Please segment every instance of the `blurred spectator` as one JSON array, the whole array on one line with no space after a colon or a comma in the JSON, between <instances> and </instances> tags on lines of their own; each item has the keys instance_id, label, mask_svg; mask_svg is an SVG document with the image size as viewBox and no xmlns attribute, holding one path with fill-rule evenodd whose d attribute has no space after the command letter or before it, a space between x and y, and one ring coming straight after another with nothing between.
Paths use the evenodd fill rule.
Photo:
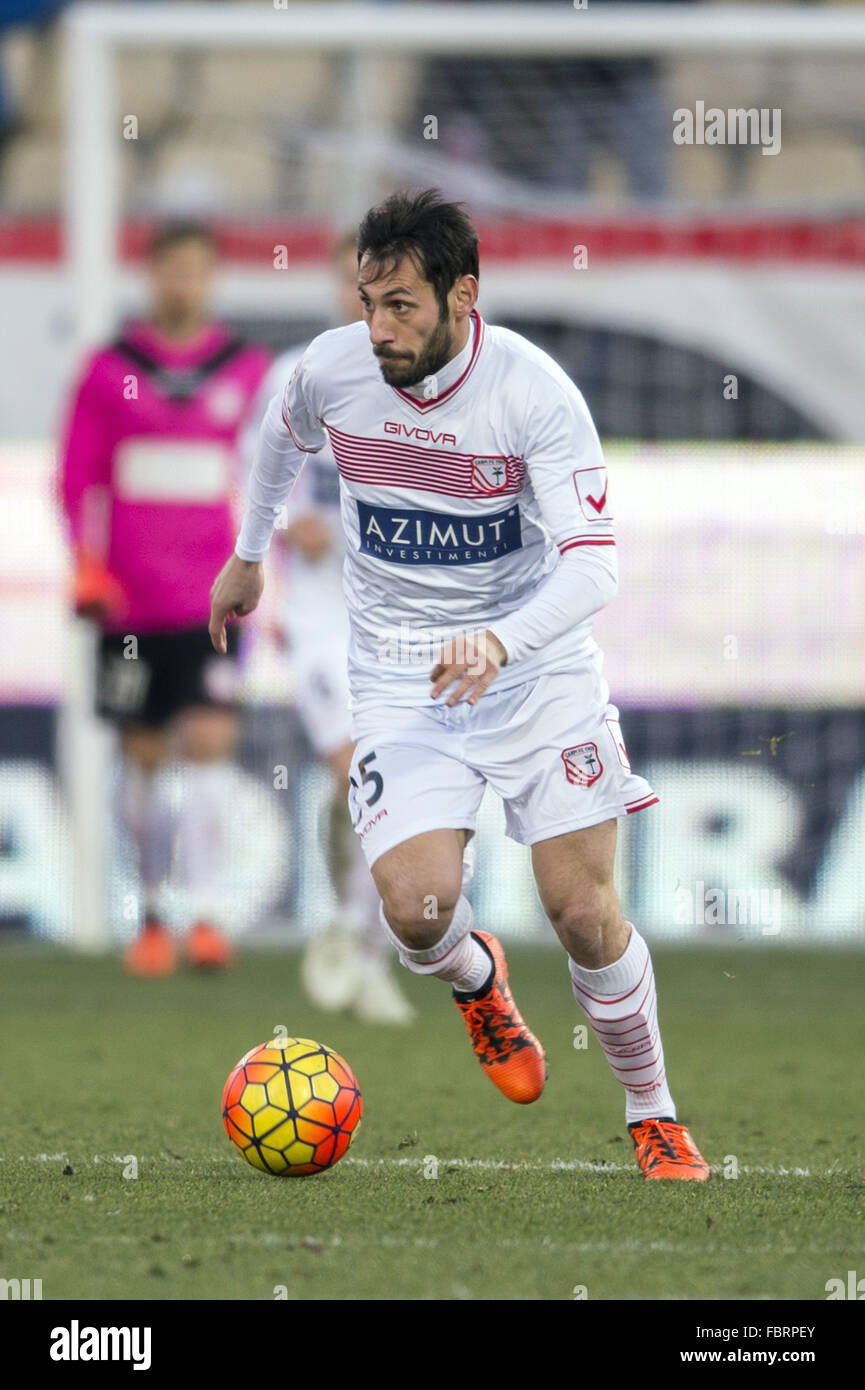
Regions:
<instances>
[{"instance_id":1,"label":"blurred spectator","mask_svg":"<svg viewBox=\"0 0 865 1390\"><path fill-rule=\"evenodd\" d=\"M429 60L421 97L422 113L438 116L440 145L451 157L490 164L504 174L521 178L556 192L585 192L592 156L597 148L617 154L624 164L630 192L644 199L664 197L668 190L668 162L671 150L670 118L662 102L661 64L652 57L592 58L477 57L460 59L449 56ZM517 0L524 7L540 0ZM589 0L592 8L608 0ZM444 0L445 5L464 0Z\"/></svg>"},{"instance_id":2,"label":"blurred spectator","mask_svg":"<svg viewBox=\"0 0 865 1390\"><path fill-rule=\"evenodd\" d=\"M67 0L0 0L0 177L4 158L10 143L23 128L24 123L9 90L2 44L9 30L18 26L31 25L45 32Z\"/></svg>"}]
</instances>

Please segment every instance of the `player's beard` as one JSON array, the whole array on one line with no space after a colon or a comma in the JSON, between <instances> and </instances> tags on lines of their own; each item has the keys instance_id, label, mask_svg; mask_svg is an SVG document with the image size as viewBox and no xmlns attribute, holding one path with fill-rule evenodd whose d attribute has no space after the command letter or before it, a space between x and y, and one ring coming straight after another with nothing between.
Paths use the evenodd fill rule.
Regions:
<instances>
[{"instance_id":1,"label":"player's beard","mask_svg":"<svg viewBox=\"0 0 865 1390\"><path fill-rule=\"evenodd\" d=\"M440 371L453 355L453 332L448 318L442 315L437 322L420 353L409 358L403 355L376 354L383 377L388 385L402 387L417 386Z\"/></svg>"}]
</instances>

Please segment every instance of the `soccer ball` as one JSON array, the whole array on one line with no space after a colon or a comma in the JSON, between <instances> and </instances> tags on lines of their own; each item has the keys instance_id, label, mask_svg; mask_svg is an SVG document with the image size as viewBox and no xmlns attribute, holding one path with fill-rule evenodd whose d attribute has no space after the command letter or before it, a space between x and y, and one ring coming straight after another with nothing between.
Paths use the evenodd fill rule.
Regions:
<instances>
[{"instance_id":1,"label":"soccer ball","mask_svg":"<svg viewBox=\"0 0 865 1390\"><path fill-rule=\"evenodd\" d=\"M225 1129L248 1163L263 1172L281 1176L303 1176L317 1174L335 1165L345 1154L359 1128L362 1115L362 1097L356 1080L347 1063L331 1048L306 1038L275 1038L250 1050L231 1071L223 1091L222 1112Z\"/></svg>"}]
</instances>

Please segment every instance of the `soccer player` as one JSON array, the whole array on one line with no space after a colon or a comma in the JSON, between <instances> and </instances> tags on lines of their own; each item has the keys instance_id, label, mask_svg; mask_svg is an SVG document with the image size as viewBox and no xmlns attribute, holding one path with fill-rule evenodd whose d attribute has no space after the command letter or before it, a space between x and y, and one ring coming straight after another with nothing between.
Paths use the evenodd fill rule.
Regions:
<instances>
[{"instance_id":1,"label":"soccer player","mask_svg":"<svg viewBox=\"0 0 865 1390\"><path fill-rule=\"evenodd\" d=\"M232 500L237 491L238 433L271 360L265 350L247 345L209 318L208 306L216 262L215 244L207 227L193 222L176 222L158 229L149 248L150 314L88 360L71 403L62 451L61 489L76 558L75 607L101 626L97 683L99 712L120 729L118 812L134 848L143 894L141 932L124 955L128 970L145 977L172 973L179 958L174 934L159 917L156 899L174 867L199 917L186 936L184 952L192 965L216 967L230 963L231 948L215 917L214 887L230 826L233 751L239 734L234 701L236 633L224 654L215 657L208 637L207 585L237 530ZM156 786L156 774L172 755L181 760L183 799L176 825Z\"/></svg>"},{"instance_id":2,"label":"soccer player","mask_svg":"<svg viewBox=\"0 0 865 1390\"><path fill-rule=\"evenodd\" d=\"M667 1083L650 951L635 925L624 919L612 878L618 818L652 806L658 797L631 768L592 630L592 617L617 591L615 545L605 465L596 431L581 394L554 360L518 334L486 324L477 312L477 234L462 208L431 191L393 196L367 213L359 229L359 291L366 321L324 333L313 341L264 423L238 544L212 586L211 634L216 651L225 651L225 617L253 611L262 592L262 566L276 515L304 463L329 437L340 471L351 638L349 670L356 749L350 773L354 821L383 902L382 924L407 970L449 982L476 1055L490 1080L513 1102L532 1103L545 1086L545 1052L516 1009L502 945L490 931L476 929L462 886L464 854L487 782L502 797L509 836L529 846L541 903L568 955L574 993L625 1092L627 1124L646 1178L704 1180L709 1171L678 1114Z\"/></svg>"},{"instance_id":3,"label":"soccer player","mask_svg":"<svg viewBox=\"0 0 865 1390\"><path fill-rule=\"evenodd\" d=\"M346 808L350 764L354 751L351 730L347 669L348 627L342 580L344 541L340 515L339 474L335 457L327 441L307 465L292 492L276 533L286 553L288 570L283 625L298 683L297 709L312 748L334 776L335 797L330 823L329 864L338 899L338 923L312 937L302 958L301 979L309 997L321 1008L332 1010L351 1009L362 1021L401 1025L411 1022L416 1013L390 973L390 947L379 926L379 897ZM348 325L362 317L357 287L357 238L354 230L336 239L332 254L339 321ZM260 423L274 394L283 390L306 347L296 347L279 356L266 376L246 440L251 469Z\"/></svg>"}]
</instances>

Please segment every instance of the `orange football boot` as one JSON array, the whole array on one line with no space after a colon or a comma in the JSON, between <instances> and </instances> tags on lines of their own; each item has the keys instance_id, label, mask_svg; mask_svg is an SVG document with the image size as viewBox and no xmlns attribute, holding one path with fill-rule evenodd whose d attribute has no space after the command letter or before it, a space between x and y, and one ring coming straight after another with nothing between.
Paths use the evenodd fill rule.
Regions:
<instances>
[{"instance_id":1,"label":"orange football boot","mask_svg":"<svg viewBox=\"0 0 865 1390\"><path fill-rule=\"evenodd\" d=\"M187 933L185 945L187 959L190 965L203 969L224 969L234 964L234 949L225 934L212 924L205 921L198 921Z\"/></svg>"},{"instance_id":2,"label":"orange football boot","mask_svg":"<svg viewBox=\"0 0 865 1390\"><path fill-rule=\"evenodd\" d=\"M177 964L177 951L174 939L171 933L159 919L148 916L140 933L124 952L124 966L129 973L142 977L158 978L168 976L175 971Z\"/></svg>"},{"instance_id":3,"label":"orange football boot","mask_svg":"<svg viewBox=\"0 0 865 1390\"><path fill-rule=\"evenodd\" d=\"M637 1162L647 1179L670 1179L704 1181L709 1178L710 1170L693 1141L686 1127L669 1118L652 1118L627 1125L635 1147Z\"/></svg>"},{"instance_id":4,"label":"orange football boot","mask_svg":"<svg viewBox=\"0 0 865 1390\"><path fill-rule=\"evenodd\" d=\"M474 931L471 935L483 944L491 955L494 969L491 983L481 992L464 994L453 991L454 1002L463 1016L475 1054L487 1075L503 1094L516 1103L525 1104L533 1102L541 1095L546 1079L545 1053L541 1045L528 1028L517 1009L509 987L506 959L500 943L492 934Z\"/></svg>"}]
</instances>

